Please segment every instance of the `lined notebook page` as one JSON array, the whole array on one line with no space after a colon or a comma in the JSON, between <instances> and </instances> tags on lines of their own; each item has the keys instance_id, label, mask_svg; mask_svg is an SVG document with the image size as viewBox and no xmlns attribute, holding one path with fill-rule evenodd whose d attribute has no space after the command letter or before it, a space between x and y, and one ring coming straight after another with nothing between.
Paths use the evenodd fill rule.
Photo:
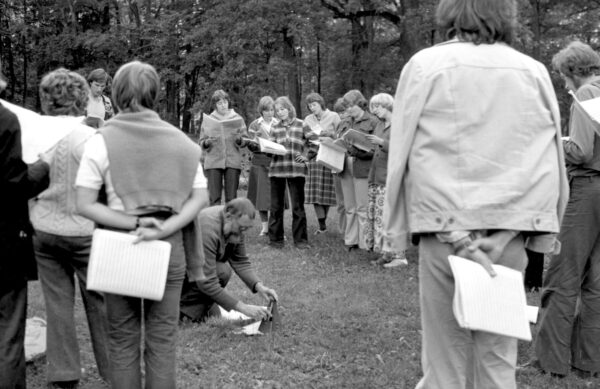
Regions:
<instances>
[{"instance_id":1,"label":"lined notebook page","mask_svg":"<svg viewBox=\"0 0 600 389\"><path fill-rule=\"evenodd\" d=\"M144 241L133 245L135 235L100 229L96 229L93 235L92 246L87 275L87 289L110 293L156 300L161 300L163 296L165 287L170 256L171 247L170 243L162 241Z\"/></svg>"},{"instance_id":2,"label":"lined notebook page","mask_svg":"<svg viewBox=\"0 0 600 389\"><path fill-rule=\"evenodd\" d=\"M491 277L480 264L467 259L455 256L448 257L455 281L455 291L453 303L453 310L457 321L462 328L484 331L517 338L522 340L531 341L531 334L526 309L526 300L522 275L519 271L499 265L492 265L497 273L497 277Z\"/></svg>"}]
</instances>

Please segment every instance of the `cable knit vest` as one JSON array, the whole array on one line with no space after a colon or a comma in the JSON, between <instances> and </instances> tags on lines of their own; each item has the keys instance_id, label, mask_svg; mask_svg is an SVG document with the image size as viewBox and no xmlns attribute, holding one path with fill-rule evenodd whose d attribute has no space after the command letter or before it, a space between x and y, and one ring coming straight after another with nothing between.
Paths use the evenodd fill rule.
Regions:
<instances>
[{"instance_id":1,"label":"cable knit vest","mask_svg":"<svg viewBox=\"0 0 600 389\"><path fill-rule=\"evenodd\" d=\"M106 144L112 181L116 193L121 199L127 212L135 213L136 209L153 206L170 208L175 212L179 212L183 204L190 194L200 158L200 148L178 129L160 118L155 111L145 110L141 112L127 113L120 113L108 121L104 127L100 129Z\"/></svg>"}]
</instances>

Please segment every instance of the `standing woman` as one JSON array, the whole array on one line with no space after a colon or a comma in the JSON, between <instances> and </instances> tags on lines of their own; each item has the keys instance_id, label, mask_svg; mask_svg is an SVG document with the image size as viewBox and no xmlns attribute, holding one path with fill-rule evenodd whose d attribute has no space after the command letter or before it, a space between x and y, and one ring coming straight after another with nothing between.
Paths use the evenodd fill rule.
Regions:
<instances>
[{"instance_id":1,"label":"standing woman","mask_svg":"<svg viewBox=\"0 0 600 389\"><path fill-rule=\"evenodd\" d=\"M326 232L326 221L329 207L336 204L336 198L334 182L331 170L319 164L314 160L308 161L308 175L305 190L306 204L313 204L318 221L319 227L315 234ZM305 118L305 123L320 137L334 138L336 127L341 120L338 114L327 109L323 97L317 93L310 93L306 98L306 103L308 108L312 113Z\"/></svg>"},{"instance_id":2,"label":"standing woman","mask_svg":"<svg viewBox=\"0 0 600 389\"><path fill-rule=\"evenodd\" d=\"M287 184L289 190L293 215L292 229L294 244L299 248L306 248L308 243L306 218L304 206L304 188L307 171L306 163L309 158L308 140L317 140L317 135L300 120L296 118L296 111L288 97L282 96L275 99L275 114L280 121L273 127L271 139L287 148L287 155L274 155L271 162L269 174L271 186L271 205L269 221L269 235L270 245L282 249L284 242L284 230L283 222L285 190Z\"/></svg>"},{"instance_id":3,"label":"standing woman","mask_svg":"<svg viewBox=\"0 0 600 389\"><path fill-rule=\"evenodd\" d=\"M249 142L248 147L253 154L249 177L247 197L254 205L259 212L262 228L259 236L268 235L268 212L270 208L270 197L269 166L271 162L271 157L269 154L261 153L259 148L255 142ZM264 96L259 101L257 110L260 117L253 121L248 128L249 137L255 141L259 138L270 139L272 126L278 122L274 117L274 100L269 96Z\"/></svg>"},{"instance_id":4,"label":"standing woman","mask_svg":"<svg viewBox=\"0 0 600 389\"><path fill-rule=\"evenodd\" d=\"M225 188L225 203L237 197L237 193L242 165L242 148L246 146L243 137L247 137L246 126L241 116L232 109L229 95L224 90L216 90L211 97L211 106L213 110L209 116L218 121L222 121L240 119L240 124L233 134L224 134L220 137L211 137L207 135L204 121L201 126L200 143L204 153L204 167L208 182L210 205L221 205L222 192Z\"/></svg>"},{"instance_id":5,"label":"standing woman","mask_svg":"<svg viewBox=\"0 0 600 389\"><path fill-rule=\"evenodd\" d=\"M358 248L367 249L365 234L367 222L368 192L368 176L374 151L364 151L349 145L341 181L346 213L346 228L344 237L345 245L349 251ZM351 90L343 96L344 102L347 107L346 112L348 116L348 128L367 134L373 134L379 120L367 111L368 102L359 90Z\"/></svg>"},{"instance_id":6,"label":"standing woman","mask_svg":"<svg viewBox=\"0 0 600 389\"><path fill-rule=\"evenodd\" d=\"M160 88L160 79L155 69L149 64L134 61L122 66L115 75L112 92L113 100L120 112L103 127L100 134L94 135L86 144L76 181L77 191L77 208L80 214L111 229L134 232L141 240L165 240L171 244L171 253L164 296L161 302L107 293L105 297L109 327L109 348L111 360L111 387L117 389L137 389L142 387L142 376L140 362L143 341L146 388L176 388L175 366L176 336L179 317L179 301L186 268L183 241L181 229L192 221L206 202L206 181L199 161L200 149L177 128L160 119L154 108ZM99 191L104 184L108 206L98 201Z\"/></svg>"},{"instance_id":7,"label":"standing woman","mask_svg":"<svg viewBox=\"0 0 600 389\"><path fill-rule=\"evenodd\" d=\"M381 93L371 97L369 109L379 120L374 134L367 136L375 148L374 154L368 178L368 201L366 237L367 249L382 253L380 258L373 263L382 265L387 268L408 265L404 251L392 252L390 246L383 233L382 223L385 194L390 131L393 102L393 97L385 93Z\"/></svg>"},{"instance_id":8,"label":"standing woman","mask_svg":"<svg viewBox=\"0 0 600 389\"><path fill-rule=\"evenodd\" d=\"M75 294L78 283L88 322L96 362L100 376L109 381L109 362L106 314L103 294L86 289L88 263L94 226L93 221L76 214L76 199L75 179L86 141L97 132L80 122L88 101L89 86L80 74L62 68L49 73L43 77L40 83L40 102L47 119L57 121L65 128L70 128L71 132L41 158L50 165L50 186L30 203L31 220L35 229L34 242L39 277L45 301L47 324L47 374L50 387L66 387L77 384L81 376L81 368L75 318Z\"/></svg>"}]
</instances>

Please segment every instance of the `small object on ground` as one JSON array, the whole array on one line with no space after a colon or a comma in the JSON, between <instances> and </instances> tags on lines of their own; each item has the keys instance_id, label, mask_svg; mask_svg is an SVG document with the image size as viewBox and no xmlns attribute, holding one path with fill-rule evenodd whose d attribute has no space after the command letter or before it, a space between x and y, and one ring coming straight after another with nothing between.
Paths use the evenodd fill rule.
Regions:
<instances>
[{"instance_id":1,"label":"small object on ground","mask_svg":"<svg viewBox=\"0 0 600 389\"><path fill-rule=\"evenodd\" d=\"M408 265L408 262L406 258L394 258L389 262L384 264L383 267L387 268L391 268Z\"/></svg>"}]
</instances>

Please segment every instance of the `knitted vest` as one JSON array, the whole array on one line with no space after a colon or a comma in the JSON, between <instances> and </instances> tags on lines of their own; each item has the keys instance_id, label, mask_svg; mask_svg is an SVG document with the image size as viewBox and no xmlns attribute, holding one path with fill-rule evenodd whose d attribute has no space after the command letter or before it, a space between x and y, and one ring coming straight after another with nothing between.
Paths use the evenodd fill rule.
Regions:
<instances>
[{"instance_id":1,"label":"knitted vest","mask_svg":"<svg viewBox=\"0 0 600 389\"><path fill-rule=\"evenodd\" d=\"M134 214L136 209L144 207L169 207L175 212L179 212L183 204L190 195L200 156L200 148L177 128L159 118L157 112L146 110L141 112L127 113L120 113L108 121L100 131L106 144L112 181L116 193L122 201L126 211Z\"/></svg>"}]
</instances>

